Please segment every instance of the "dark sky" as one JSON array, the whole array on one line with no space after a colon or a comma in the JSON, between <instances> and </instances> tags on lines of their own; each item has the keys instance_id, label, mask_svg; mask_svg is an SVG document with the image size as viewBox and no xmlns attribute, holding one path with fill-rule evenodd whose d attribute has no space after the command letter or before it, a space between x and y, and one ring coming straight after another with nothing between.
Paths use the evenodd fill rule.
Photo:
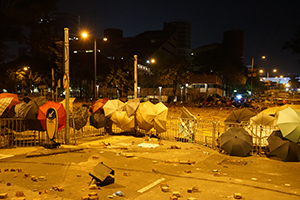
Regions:
<instances>
[{"instance_id":1,"label":"dark sky","mask_svg":"<svg viewBox=\"0 0 300 200\"><path fill-rule=\"evenodd\" d=\"M192 29L192 48L196 48L203 45L222 42L223 32L232 29L239 29L245 31L245 57L244 61L246 65L251 65L251 57L254 57L254 62L261 68L270 71L275 68L278 70L278 75L290 73L296 73L300 76L300 65L296 62L300 59L300 55L292 55L292 50L281 50L283 43L294 37L300 25L300 0L112 0L108 1L96 0L59 0L58 6L59 11L72 13L81 16L81 28L88 28L94 36L103 37L103 30L107 28L115 28L122 29L125 37L134 36L148 30L162 30L164 21L190 20ZM266 55L267 59L263 60L259 59L262 55Z\"/></svg>"}]
</instances>

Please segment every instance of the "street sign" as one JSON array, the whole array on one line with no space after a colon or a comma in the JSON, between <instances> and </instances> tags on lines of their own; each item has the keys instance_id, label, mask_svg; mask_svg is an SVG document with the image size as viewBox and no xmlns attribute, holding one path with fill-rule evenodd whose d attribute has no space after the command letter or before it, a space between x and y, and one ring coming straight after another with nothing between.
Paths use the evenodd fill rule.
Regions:
<instances>
[{"instance_id":1,"label":"street sign","mask_svg":"<svg viewBox=\"0 0 300 200\"><path fill-rule=\"evenodd\" d=\"M56 135L58 127L58 121L57 112L55 108L50 108L47 110L46 117L46 129L49 139L54 139L52 138Z\"/></svg>"},{"instance_id":2,"label":"street sign","mask_svg":"<svg viewBox=\"0 0 300 200\"><path fill-rule=\"evenodd\" d=\"M68 78L66 74L64 74L63 79L63 86L65 90L68 86Z\"/></svg>"}]
</instances>

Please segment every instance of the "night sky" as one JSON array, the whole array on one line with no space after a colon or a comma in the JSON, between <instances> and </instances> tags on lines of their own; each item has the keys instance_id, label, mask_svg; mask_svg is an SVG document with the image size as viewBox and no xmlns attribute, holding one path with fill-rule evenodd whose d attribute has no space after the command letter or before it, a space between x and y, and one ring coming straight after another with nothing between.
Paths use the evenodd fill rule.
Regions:
<instances>
[{"instance_id":1,"label":"night sky","mask_svg":"<svg viewBox=\"0 0 300 200\"><path fill-rule=\"evenodd\" d=\"M117 28L123 30L124 37L130 37L149 30L162 30L164 21L168 22L180 20L187 20L191 22L192 32L192 48L196 48L203 45L222 42L223 32L228 30L239 29L245 31L245 57L244 61L246 65L251 65L251 57L254 57L254 61L258 68L270 71L275 68L278 70L278 75L290 73L295 73L300 75L300 65L296 62L300 59L300 55L293 55L291 50L281 50L283 44L291 38L294 38L297 31L300 26L300 0L167 0L113 0L109 1L93 0L59 0L58 7L58 11L79 15L81 19L81 28L86 28L95 36L100 38L103 37L103 30L107 28ZM259 59L263 54L268 58L264 60ZM270 74L270 76L275 76L275 74Z\"/></svg>"}]
</instances>

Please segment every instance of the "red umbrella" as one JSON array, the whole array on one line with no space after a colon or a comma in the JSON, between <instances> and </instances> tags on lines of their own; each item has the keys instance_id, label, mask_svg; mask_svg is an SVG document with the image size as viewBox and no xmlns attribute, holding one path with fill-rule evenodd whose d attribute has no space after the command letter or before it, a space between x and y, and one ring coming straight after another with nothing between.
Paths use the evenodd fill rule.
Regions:
<instances>
[{"instance_id":1,"label":"red umbrella","mask_svg":"<svg viewBox=\"0 0 300 200\"><path fill-rule=\"evenodd\" d=\"M101 109L103 109L103 107L105 104L109 99L110 98L102 98L104 99L100 99L93 103L90 109L90 111L92 114L95 113L100 112Z\"/></svg>"},{"instance_id":2,"label":"red umbrella","mask_svg":"<svg viewBox=\"0 0 300 200\"><path fill-rule=\"evenodd\" d=\"M9 107L9 111L11 108L11 107L21 102L19 100L17 94L9 93L1 93L0 95L0 99L9 97L13 97L13 98L11 102L8 107Z\"/></svg>"},{"instance_id":3,"label":"red umbrella","mask_svg":"<svg viewBox=\"0 0 300 200\"><path fill-rule=\"evenodd\" d=\"M48 101L48 102L39 107L38 116L37 118L45 131L46 129L46 121L47 111L49 108L53 108L56 109L57 113L58 123L58 130L56 131L59 131L65 127L65 119L66 117L65 110L62 103L57 103L52 101Z\"/></svg>"}]
</instances>

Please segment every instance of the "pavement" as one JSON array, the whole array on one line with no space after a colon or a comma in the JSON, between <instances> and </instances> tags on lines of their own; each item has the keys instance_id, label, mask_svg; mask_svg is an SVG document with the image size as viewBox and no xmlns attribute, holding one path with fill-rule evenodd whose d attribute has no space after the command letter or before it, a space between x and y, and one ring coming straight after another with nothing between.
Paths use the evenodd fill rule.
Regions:
<instances>
[{"instance_id":1,"label":"pavement","mask_svg":"<svg viewBox=\"0 0 300 200\"><path fill-rule=\"evenodd\" d=\"M234 199L234 195L239 195L245 200L267 199L278 200L287 199L292 200L300 199L300 190L298 177L300 177L300 162L283 162L274 157L263 157L255 155L244 157L237 157L226 155L208 147L197 144L163 140L159 141L155 138L146 139L141 137L125 136L107 136L97 137L92 140L86 139L79 140L77 145L63 145L56 149L48 149L41 147L30 147L6 149L0 149L0 194L7 194L7 199L58 199L70 200L83 199L90 195L90 199L97 199L91 195L97 195L98 199L147 200L151 199L168 200L174 194L181 196L177 199L210 199L215 200ZM88 173L93 173L95 166L102 162L107 166L102 168L104 174L99 174L99 178L103 180L110 174L104 171L115 170L114 183L101 187L95 186L96 183ZM162 186L167 186L166 192L162 191Z\"/></svg>"}]
</instances>

